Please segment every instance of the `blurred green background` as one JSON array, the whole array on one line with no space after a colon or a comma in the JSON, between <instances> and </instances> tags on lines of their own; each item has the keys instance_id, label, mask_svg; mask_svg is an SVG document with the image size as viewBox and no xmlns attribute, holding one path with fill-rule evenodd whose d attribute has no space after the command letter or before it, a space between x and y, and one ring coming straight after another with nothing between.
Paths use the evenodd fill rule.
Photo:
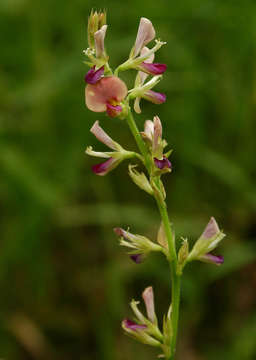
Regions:
<instances>
[{"instance_id":1,"label":"blurred green background","mask_svg":"<svg viewBox=\"0 0 256 360\"><path fill-rule=\"evenodd\" d=\"M87 71L82 52L87 46L85 29L90 8L107 8L109 25L106 42L111 64L115 66L125 60L135 39L140 16L151 18L159 37L169 43L157 53L156 61L168 63L168 71L156 90L166 92L168 101L161 106L142 102L143 114L137 122L141 129L145 119L160 115L167 140L174 151L172 157L173 173L164 179L168 194L168 207L178 238L185 235L193 242L202 231L210 216L214 215L227 236L217 251L226 257L222 267L198 263L187 266L183 279L180 328L177 360L252 360L256 358L256 191L255 187L256 165L256 118L256 2L249 0L183 0L178 2L163 0L94 1L78 0L0 0L0 7L0 210L0 358L7 360L45 359L50 360L107 360L156 359L157 352L125 337L119 325L123 317L132 317L128 302L134 297L139 300L144 287L153 285L159 318L166 311L170 297L169 268L162 256L152 256L139 266L131 262L124 249L120 248L111 228L118 226L130 226L131 231L155 237L160 221L152 200L128 179L126 163L104 178L92 174L90 168L97 160L85 156L84 151L88 144L103 149L88 130L97 118L105 130L127 148L134 148L134 143L125 122L90 112L84 106L84 75Z\"/></svg>"}]
</instances>

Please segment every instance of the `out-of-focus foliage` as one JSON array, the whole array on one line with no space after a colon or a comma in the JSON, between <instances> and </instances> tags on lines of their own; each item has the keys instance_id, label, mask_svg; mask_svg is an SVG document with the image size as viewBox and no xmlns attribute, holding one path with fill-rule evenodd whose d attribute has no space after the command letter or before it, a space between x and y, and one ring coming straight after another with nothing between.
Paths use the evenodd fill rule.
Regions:
<instances>
[{"instance_id":1,"label":"out-of-focus foliage","mask_svg":"<svg viewBox=\"0 0 256 360\"><path fill-rule=\"evenodd\" d=\"M103 127L126 148L135 146L125 123L89 112L84 105L84 75L87 69L83 62L82 49L86 48L86 23L91 7L107 8L109 25L106 42L113 66L125 60L135 39L139 17L144 16L151 19L160 37L169 43L157 53L157 61L167 63L168 71L157 89L167 93L167 103L160 106L143 103L143 114L138 121L140 128L145 119L160 115L168 142L174 150L172 157L173 173L165 177L170 215L176 230L176 237L187 236L193 243L212 214L227 234L219 250L225 257L225 264L220 267L196 263L188 266L184 274L182 291L181 318L177 360L253 360L256 356L256 245L256 160L256 117L256 3L250 0L236 1L226 0L141 1L31 0L0 0L0 209L0 358L11 360L44 359L50 360L93 359L109 360L154 359L157 353L126 338L120 328L121 318L132 315L127 302L133 297L139 299L143 289L150 284L154 286L159 317L167 308L170 295L169 268L160 256L148 258L142 265L134 265L119 246L111 228L115 226L130 226L132 231L151 236L158 231L159 217L151 199L129 180L126 163L104 178L91 174L90 167L94 161L84 155L85 145L97 145L89 130L95 120L99 119Z\"/></svg>"}]
</instances>

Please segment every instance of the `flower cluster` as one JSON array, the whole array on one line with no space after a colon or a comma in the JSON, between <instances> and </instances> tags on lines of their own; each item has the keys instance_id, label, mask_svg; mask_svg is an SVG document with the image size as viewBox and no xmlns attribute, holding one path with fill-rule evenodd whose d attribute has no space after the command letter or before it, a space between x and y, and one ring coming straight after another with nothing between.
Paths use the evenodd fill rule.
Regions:
<instances>
[{"instance_id":1,"label":"flower cluster","mask_svg":"<svg viewBox=\"0 0 256 360\"><path fill-rule=\"evenodd\" d=\"M135 103L134 107L137 112L141 112L139 104L141 97L153 103L158 104L165 102L166 98L164 94L155 92L151 89L160 81L162 75L166 70L166 64L153 63L155 53L164 43L156 39L156 44L151 50L145 46L155 38L155 31L151 21L145 18L141 18L135 43L130 53L129 59L119 66L118 65L114 75L108 63L109 57L106 52L104 42L107 30L106 19L106 13L92 12L89 18L88 27L88 42L89 46L84 52L89 61L85 62L91 67L85 76L85 81L87 85L85 89L85 101L86 105L91 111L98 112L107 112L108 116L124 118L127 113L128 100L135 99ZM138 71L134 88L128 91L125 83L117 76L120 71L124 71L134 69ZM153 75L152 79L146 83L145 82L148 75Z\"/></svg>"},{"instance_id":2,"label":"flower cluster","mask_svg":"<svg viewBox=\"0 0 256 360\"><path fill-rule=\"evenodd\" d=\"M135 184L155 199L162 219L155 242L142 235L134 234L120 227L114 229L120 240L120 245L128 248L128 253L131 259L137 264L141 263L151 252L157 252L165 256L170 265L172 280L172 302L167 313L163 319L162 331L160 331L154 305L154 296L152 287L146 288L142 294L148 316L144 316L138 307L138 302L132 300L131 307L135 315L135 320L125 319L122 323L122 327L128 335L145 344L160 348L162 352L160 356L169 359L174 357L178 322L180 283L180 278L186 265L195 260L217 265L221 265L224 261L223 257L212 253L226 235L219 228L216 220L212 217L201 235L190 250L189 241L186 237L177 252L174 231L168 217L165 189L161 177L172 172L172 164L169 159L172 150L165 151L167 143L163 136L163 130L160 118L156 116L144 122L144 131L139 131L132 115L130 100L134 101L133 106L135 113L141 113L141 98L156 104L161 104L165 102L166 98L165 94L154 91L153 88L158 84L166 70L166 64L154 62L155 54L165 43L157 39L152 49L146 46L155 39L155 30L150 20L141 17L135 42L126 61L120 65L113 72L109 65L109 57L105 48L104 41L107 29L105 12L92 12L89 17L88 30L88 42L89 46L84 52L88 59L87 64L91 67L85 76L85 102L88 109L97 113L106 112L109 117L122 119L126 119L130 129L141 153L127 150L105 132L96 120L90 131L101 143L108 147L109 151L94 151L90 145L86 150L87 155L106 159L102 162L92 166L93 173L102 176L107 174L125 160L136 159L146 169L146 173L138 169L138 164L129 163L128 168L128 173ZM128 89L124 81L119 77L119 73L128 70L136 71L133 89Z\"/></svg>"}]
</instances>

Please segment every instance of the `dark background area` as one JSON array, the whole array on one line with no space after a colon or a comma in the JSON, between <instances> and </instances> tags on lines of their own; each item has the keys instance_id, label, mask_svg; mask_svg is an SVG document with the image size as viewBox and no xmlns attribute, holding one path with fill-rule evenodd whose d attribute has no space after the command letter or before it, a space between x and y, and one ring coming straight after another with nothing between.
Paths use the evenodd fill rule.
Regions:
<instances>
[{"instance_id":1,"label":"dark background area","mask_svg":"<svg viewBox=\"0 0 256 360\"><path fill-rule=\"evenodd\" d=\"M84 104L84 75L88 69L83 63L82 50L87 47L86 31L87 18L91 8L107 8L109 25L106 40L111 65L115 67L126 59L134 42L140 16L151 18L159 37L169 43L157 53L156 61L167 63L169 69L156 90L167 93L167 102L160 106L143 102L138 125L142 129L144 121L158 114L163 123L165 137L173 150L173 173L164 177L170 216L175 227L177 242L183 235L193 242L201 233L210 216L214 216L227 235L217 252L225 255L225 263L220 267L198 263L188 265L183 276L181 311L177 360L252 360L256 358L256 245L255 135L256 131L256 5L255 1L191 0L174 1L160 0L122 1L48 0L0 0L0 7L0 313L0 358L7 360L51 359L56 360L106 360L155 359L158 352L125 337L119 324L124 317L131 317L129 302L133 297L139 300L144 287L153 285L159 319L167 309L170 296L169 266L161 256L150 256L143 264L135 266L120 246L111 228L118 226L130 226L131 231L153 238L157 231L160 220L153 201L129 180L126 162L104 178L95 176L89 168L97 161L84 155L87 144L103 150L88 130L97 118L108 133L126 148L134 148L134 143L125 122L87 111Z\"/></svg>"}]
</instances>

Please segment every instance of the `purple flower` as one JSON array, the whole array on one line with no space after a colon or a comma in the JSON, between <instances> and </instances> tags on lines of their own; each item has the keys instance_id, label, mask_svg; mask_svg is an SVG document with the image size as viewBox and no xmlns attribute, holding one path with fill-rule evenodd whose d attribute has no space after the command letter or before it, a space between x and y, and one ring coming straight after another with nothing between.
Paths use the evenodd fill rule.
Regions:
<instances>
[{"instance_id":1,"label":"purple flower","mask_svg":"<svg viewBox=\"0 0 256 360\"><path fill-rule=\"evenodd\" d=\"M138 324L135 322L129 319L124 319L122 323L123 327L126 329L133 330L131 331L143 330L147 328L147 326L143 324L144 325Z\"/></svg>"},{"instance_id":2,"label":"purple flower","mask_svg":"<svg viewBox=\"0 0 256 360\"><path fill-rule=\"evenodd\" d=\"M162 74L166 71L167 67L165 64L157 63L149 63L145 61L146 62L142 62L139 66L138 64L138 70L142 71L148 74L154 75L158 75Z\"/></svg>"},{"instance_id":3,"label":"purple flower","mask_svg":"<svg viewBox=\"0 0 256 360\"><path fill-rule=\"evenodd\" d=\"M89 84L94 84L99 81L104 73L104 65L97 70L95 70L96 66L93 66L87 73L85 77L85 81Z\"/></svg>"},{"instance_id":4,"label":"purple flower","mask_svg":"<svg viewBox=\"0 0 256 360\"><path fill-rule=\"evenodd\" d=\"M164 156L162 160L160 159L154 158L154 162L156 167L157 167L161 170L166 169L171 169L172 166L170 161Z\"/></svg>"}]
</instances>

